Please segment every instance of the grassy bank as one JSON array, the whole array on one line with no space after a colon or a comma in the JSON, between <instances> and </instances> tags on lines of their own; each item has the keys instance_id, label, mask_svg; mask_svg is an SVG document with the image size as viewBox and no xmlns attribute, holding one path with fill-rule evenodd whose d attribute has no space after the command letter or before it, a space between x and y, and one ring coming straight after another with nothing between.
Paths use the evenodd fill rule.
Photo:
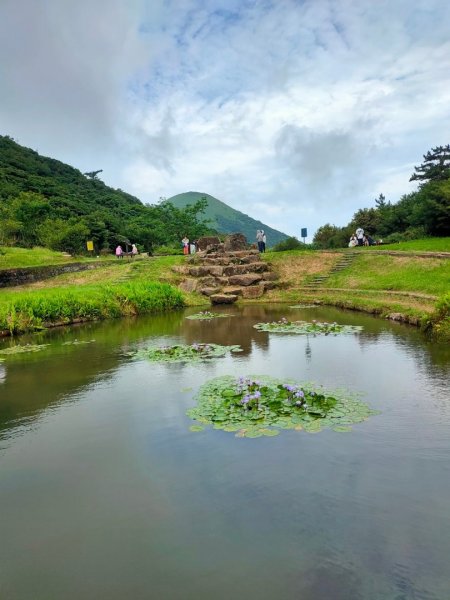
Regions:
<instances>
[{"instance_id":1,"label":"grassy bank","mask_svg":"<svg viewBox=\"0 0 450 600\"><path fill-rule=\"evenodd\" d=\"M140 281L121 284L47 289L19 293L13 292L3 292L0 303L0 330L15 334L34 330L53 325L112 318L123 316L160 312L184 306L183 295L179 290L165 283Z\"/></svg>"},{"instance_id":2,"label":"grassy bank","mask_svg":"<svg viewBox=\"0 0 450 600\"><path fill-rule=\"evenodd\" d=\"M450 338L450 301L448 295L450 287L450 259L426 258L418 256L399 256L372 254L364 248L361 254L357 254L353 262L338 273L331 273L332 268L341 260L344 252L303 252L293 251L277 253L267 253L265 259L269 261L279 276L280 287L267 293L265 297L269 302L286 302L292 304L302 302L317 302L366 312L419 325L426 329L430 329L441 336ZM317 275L327 277L322 283L311 289L307 287Z\"/></svg>"}]
</instances>

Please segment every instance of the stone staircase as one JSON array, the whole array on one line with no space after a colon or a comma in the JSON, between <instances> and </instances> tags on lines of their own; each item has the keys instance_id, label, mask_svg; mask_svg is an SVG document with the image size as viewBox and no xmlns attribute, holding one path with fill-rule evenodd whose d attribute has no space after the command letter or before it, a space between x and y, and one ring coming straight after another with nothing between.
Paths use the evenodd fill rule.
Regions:
<instances>
[{"instance_id":1,"label":"stone staircase","mask_svg":"<svg viewBox=\"0 0 450 600\"><path fill-rule=\"evenodd\" d=\"M349 266L354 260L357 255L356 251L351 252L345 252L337 262L333 266L327 274L317 275L309 282L303 287L308 288L314 288L318 287L322 284L333 274L337 272L341 271Z\"/></svg>"},{"instance_id":2,"label":"stone staircase","mask_svg":"<svg viewBox=\"0 0 450 600\"><path fill-rule=\"evenodd\" d=\"M232 234L225 239L224 243L220 243L218 238L202 238L198 239L199 251L193 255L187 257L185 266L176 269L187 277L178 286L183 290L189 292L196 291L210 298L211 304L230 304L236 302L239 297L250 299L261 297L267 289L273 289L276 285L277 275L270 271L270 266L266 261L261 261L259 251L254 248L249 248L245 237L241 234Z\"/></svg>"}]
</instances>

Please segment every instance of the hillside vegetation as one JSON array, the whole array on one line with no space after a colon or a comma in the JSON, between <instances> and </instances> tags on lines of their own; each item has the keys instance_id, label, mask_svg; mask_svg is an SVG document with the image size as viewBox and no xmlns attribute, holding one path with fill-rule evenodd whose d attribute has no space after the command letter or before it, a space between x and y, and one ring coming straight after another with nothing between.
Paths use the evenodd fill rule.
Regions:
<instances>
[{"instance_id":1,"label":"hillside vegetation","mask_svg":"<svg viewBox=\"0 0 450 600\"><path fill-rule=\"evenodd\" d=\"M234 233L239 232L244 234L249 242L254 243L257 229L263 229L267 237L267 246L271 247L280 242L288 238L286 234L274 229L258 220L256 220L224 203L211 195L198 192L188 192L176 195L168 199L176 208L185 208L205 198L207 203L204 213L205 218L209 220L210 227L220 233Z\"/></svg>"},{"instance_id":2,"label":"hillside vegetation","mask_svg":"<svg viewBox=\"0 0 450 600\"><path fill-rule=\"evenodd\" d=\"M159 244L178 245L186 230L195 238L207 232L208 228L202 216L203 204L199 203L184 209L179 209L168 203L161 205L144 205L138 199L120 190L109 187L100 180L96 172L83 174L78 170L55 159L41 156L36 152L17 143L7 136L0 136L0 245L28 247L39 246L76 253L86 250L86 240L92 240L97 253L102 251L109 252L118 244L137 243L141 250L148 250Z\"/></svg>"}]
</instances>

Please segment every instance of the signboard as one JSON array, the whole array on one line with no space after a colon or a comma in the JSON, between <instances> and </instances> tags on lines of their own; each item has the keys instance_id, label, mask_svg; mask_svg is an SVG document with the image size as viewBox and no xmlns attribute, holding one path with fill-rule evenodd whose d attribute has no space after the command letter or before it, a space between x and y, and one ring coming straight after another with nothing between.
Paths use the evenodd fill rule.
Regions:
<instances>
[{"instance_id":1,"label":"signboard","mask_svg":"<svg viewBox=\"0 0 450 600\"><path fill-rule=\"evenodd\" d=\"M307 228L302 228L301 231L301 236L302 238L306 238L307 236Z\"/></svg>"},{"instance_id":2,"label":"signboard","mask_svg":"<svg viewBox=\"0 0 450 600\"><path fill-rule=\"evenodd\" d=\"M88 241L86 242L87 248L87 250L90 251L94 251L94 245L93 241Z\"/></svg>"}]
</instances>

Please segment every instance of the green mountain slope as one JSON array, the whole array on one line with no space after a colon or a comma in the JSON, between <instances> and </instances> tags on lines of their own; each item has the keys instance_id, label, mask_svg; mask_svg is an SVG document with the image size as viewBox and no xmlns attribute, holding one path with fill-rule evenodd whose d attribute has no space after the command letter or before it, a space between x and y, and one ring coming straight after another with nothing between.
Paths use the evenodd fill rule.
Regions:
<instances>
[{"instance_id":1,"label":"green mountain slope","mask_svg":"<svg viewBox=\"0 0 450 600\"><path fill-rule=\"evenodd\" d=\"M243 233L247 238L250 243L255 242L256 231L261 228L265 231L267 238L267 246L271 247L283 240L289 238L286 234L274 229L258 220L256 220L241 212L232 208L223 202L208 194L192 191L173 196L167 200L178 208L184 208L203 198L207 200L208 204L205 213L205 218L210 220L211 227L221 233Z\"/></svg>"},{"instance_id":2,"label":"green mountain slope","mask_svg":"<svg viewBox=\"0 0 450 600\"><path fill-rule=\"evenodd\" d=\"M149 249L154 245L167 244L178 246L188 226L192 235L197 237L208 230L195 210L179 210L170 205L145 205L137 198L120 190L109 187L98 178L88 177L76 169L55 159L43 156L34 151L19 144L9 137L0 135L0 245L32 247L38 245L60 250L79 252L86 248L85 240L94 240L95 251L112 249L118 244L130 239L142 248Z\"/></svg>"}]
</instances>

